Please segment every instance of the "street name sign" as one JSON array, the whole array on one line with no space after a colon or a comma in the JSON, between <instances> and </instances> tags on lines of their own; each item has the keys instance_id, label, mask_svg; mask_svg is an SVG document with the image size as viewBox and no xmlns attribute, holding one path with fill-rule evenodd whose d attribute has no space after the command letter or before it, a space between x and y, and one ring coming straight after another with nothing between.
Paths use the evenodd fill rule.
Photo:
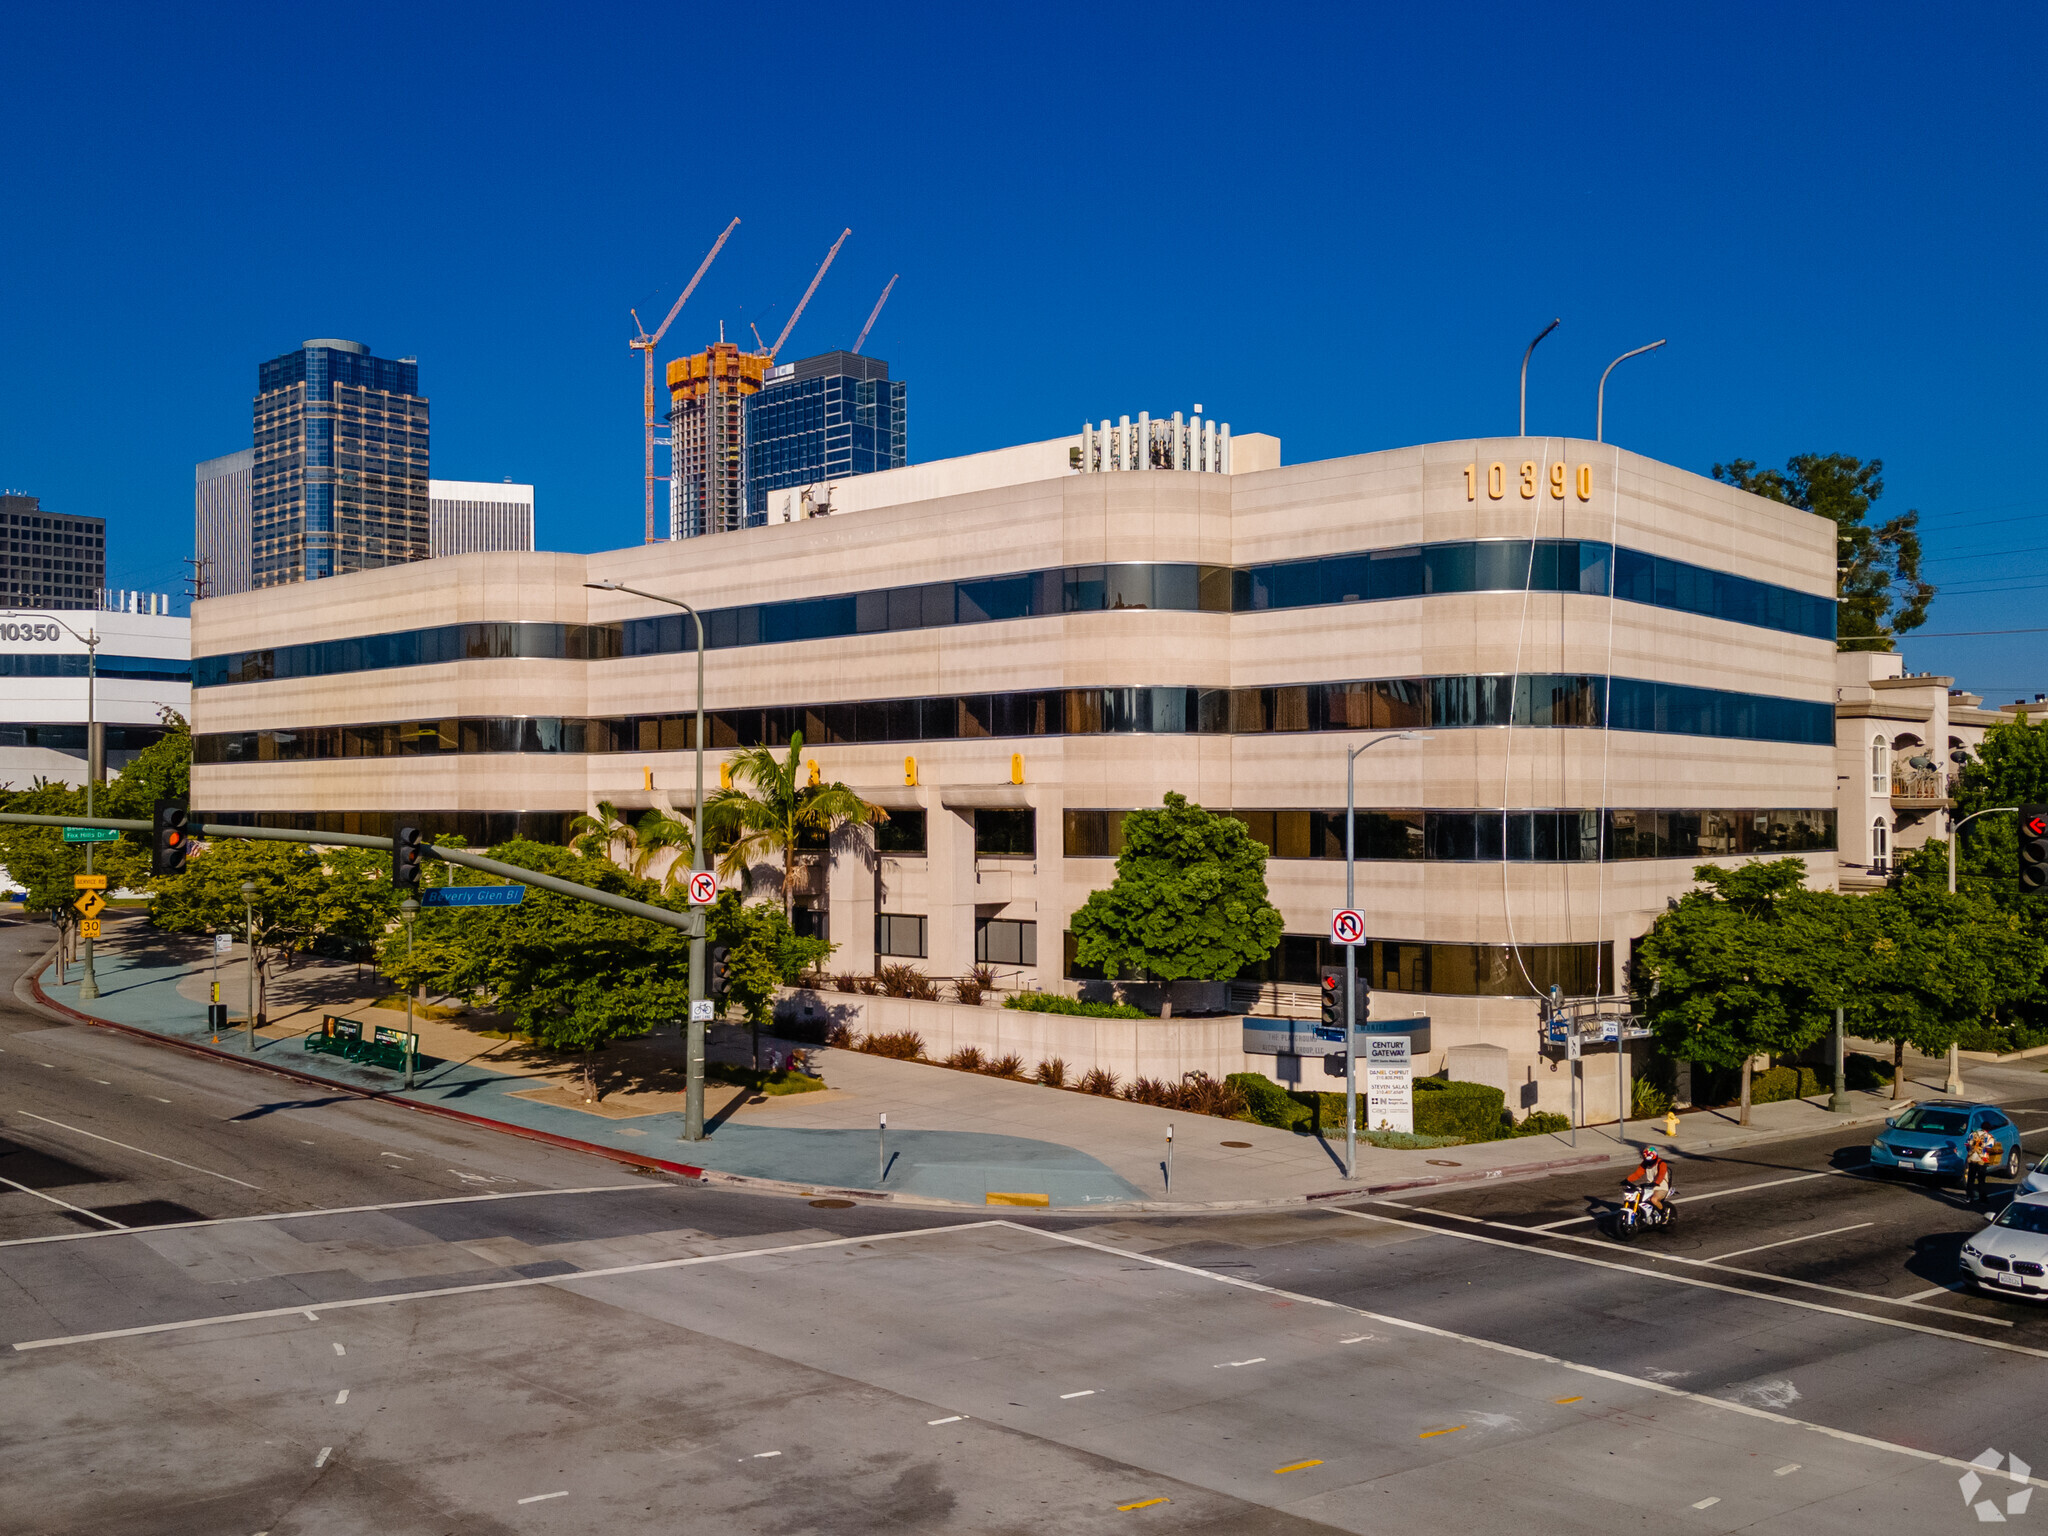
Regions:
<instances>
[{"instance_id":1,"label":"street name sign","mask_svg":"<svg viewBox=\"0 0 2048 1536\"><path fill-rule=\"evenodd\" d=\"M1333 943L1343 946L1355 946L1364 942L1365 934L1365 922L1362 912L1354 909L1333 909L1330 930Z\"/></svg>"},{"instance_id":2,"label":"street name sign","mask_svg":"<svg viewBox=\"0 0 2048 1536\"><path fill-rule=\"evenodd\" d=\"M422 907L465 908L514 906L522 902L526 887L516 883L497 885L432 887L422 893Z\"/></svg>"},{"instance_id":3,"label":"street name sign","mask_svg":"<svg viewBox=\"0 0 2048 1536\"><path fill-rule=\"evenodd\" d=\"M118 840L121 834L117 830L109 828L75 827L68 826L62 829L62 840L67 843L97 843Z\"/></svg>"}]
</instances>

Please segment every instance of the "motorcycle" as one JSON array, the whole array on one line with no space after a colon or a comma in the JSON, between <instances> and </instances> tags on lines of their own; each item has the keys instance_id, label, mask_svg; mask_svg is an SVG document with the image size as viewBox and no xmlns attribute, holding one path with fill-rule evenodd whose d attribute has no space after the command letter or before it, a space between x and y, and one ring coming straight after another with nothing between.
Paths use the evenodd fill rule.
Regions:
<instances>
[{"instance_id":1,"label":"motorcycle","mask_svg":"<svg viewBox=\"0 0 2048 1536\"><path fill-rule=\"evenodd\" d=\"M1630 1186L1625 1190L1621 1207L1611 1220L1615 1237L1622 1242L1632 1241L1639 1231L1657 1228L1669 1228L1675 1224L1675 1207L1668 1202L1660 1207L1649 1199L1649 1191L1641 1186Z\"/></svg>"}]
</instances>

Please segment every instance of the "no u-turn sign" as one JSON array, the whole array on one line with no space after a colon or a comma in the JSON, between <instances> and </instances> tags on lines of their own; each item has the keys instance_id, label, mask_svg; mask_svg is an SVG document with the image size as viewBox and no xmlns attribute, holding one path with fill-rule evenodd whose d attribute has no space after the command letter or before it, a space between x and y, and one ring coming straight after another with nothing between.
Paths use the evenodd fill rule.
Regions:
<instances>
[{"instance_id":1,"label":"no u-turn sign","mask_svg":"<svg viewBox=\"0 0 2048 1536\"><path fill-rule=\"evenodd\" d=\"M1342 946L1353 946L1363 943L1365 938L1365 927L1363 913L1354 909L1333 909L1330 928L1332 942Z\"/></svg>"}]
</instances>

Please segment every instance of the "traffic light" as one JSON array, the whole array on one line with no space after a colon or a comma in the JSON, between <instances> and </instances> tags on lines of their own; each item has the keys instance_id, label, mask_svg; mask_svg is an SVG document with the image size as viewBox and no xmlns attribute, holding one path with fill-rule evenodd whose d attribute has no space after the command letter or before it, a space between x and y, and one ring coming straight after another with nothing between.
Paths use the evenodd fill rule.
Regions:
<instances>
[{"instance_id":1,"label":"traffic light","mask_svg":"<svg viewBox=\"0 0 2048 1536\"><path fill-rule=\"evenodd\" d=\"M726 945L713 945L709 950L708 993L713 996L723 996L729 991L729 961L730 947Z\"/></svg>"},{"instance_id":2,"label":"traffic light","mask_svg":"<svg viewBox=\"0 0 2048 1536\"><path fill-rule=\"evenodd\" d=\"M400 889L413 889L420 885L423 854L421 829L412 825L400 825L395 829L393 855L393 885Z\"/></svg>"},{"instance_id":3,"label":"traffic light","mask_svg":"<svg viewBox=\"0 0 2048 1536\"><path fill-rule=\"evenodd\" d=\"M184 806L173 800L159 799L155 808L151 872L153 876L174 876L184 871L189 850L189 837L186 829L188 813Z\"/></svg>"},{"instance_id":4,"label":"traffic light","mask_svg":"<svg viewBox=\"0 0 2048 1536\"><path fill-rule=\"evenodd\" d=\"M2048 889L2048 805L2035 804L2019 806L2019 882L2024 892L2040 892Z\"/></svg>"},{"instance_id":5,"label":"traffic light","mask_svg":"<svg viewBox=\"0 0 2048 1536\"><path fill-rule=\"evenodd\" d=\"M1334 968L1324 967L1321 972L1320 1001L1322 1027L1328 1028L1341 1028L1343 1024L1342 1006L1343 972Z\"/></svg>"}]
</instances>

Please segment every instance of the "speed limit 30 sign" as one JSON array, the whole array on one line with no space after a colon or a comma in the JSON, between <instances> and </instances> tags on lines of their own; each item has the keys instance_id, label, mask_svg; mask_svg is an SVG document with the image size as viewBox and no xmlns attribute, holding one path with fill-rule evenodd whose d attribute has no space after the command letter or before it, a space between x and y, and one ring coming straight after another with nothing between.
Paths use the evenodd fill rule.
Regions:
<instances>
[{"instance_id":1,"label":"speed limit 30 sign","mask_svg":"<svg viewBox=\"0 0 2048 1536\"><path fill-rule=\"evenodd\" d=\"M1354 909L1332 909L1330 929L1332 941L1338 945L1353 946L1365 942L1365 922L1362 912Z\"/></svg>"},{"instance_id":2,"label":"speed limit 30 sign","mask_svg":"<svg viewBox=\"0 0 2048 1536\"><path fill-rule=\"evenodd\" d=\"M691 874L687 887L688 899L691 906L709 906L716 901L718 894L717 879L711 871L698 871Z\"/></svg>"}]
</instances>

